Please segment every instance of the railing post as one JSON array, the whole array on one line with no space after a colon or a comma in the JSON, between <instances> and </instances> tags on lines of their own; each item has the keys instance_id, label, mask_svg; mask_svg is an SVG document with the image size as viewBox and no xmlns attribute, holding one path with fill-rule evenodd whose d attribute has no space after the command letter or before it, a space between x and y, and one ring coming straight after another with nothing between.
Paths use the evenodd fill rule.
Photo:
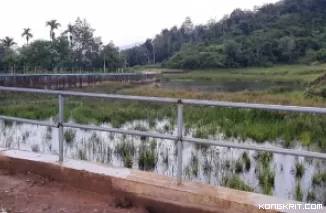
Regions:
<instances>
[{"instance_id":1,"label":"railing post","mask_svg":"<svg viewBox=\"0 0 326 213\"><path fill-rule=\"evenodd\" d=\"M64 99L62 95L60 93L59 98L59 121L58 125L59 139L59 162L63 162L63 144L64 138L63 125L62 125L64 121Z\"/></svg>"},{"instance_id":2,"label":"railing post","mask_svg":"<svg viewBox=\"0 0 326 213\"><path fill-rule=\"evenodd\" d=\"M177 166L177 185L180 185L182 181L182 161L183 157L182 156L183 146L182 142L183 130L183 107L182 102L180 99L178 102L178 116L177 120L178 130L177 134L178 138L178 142L177 147L178 151Z\"/></svg>"}]
</instances>

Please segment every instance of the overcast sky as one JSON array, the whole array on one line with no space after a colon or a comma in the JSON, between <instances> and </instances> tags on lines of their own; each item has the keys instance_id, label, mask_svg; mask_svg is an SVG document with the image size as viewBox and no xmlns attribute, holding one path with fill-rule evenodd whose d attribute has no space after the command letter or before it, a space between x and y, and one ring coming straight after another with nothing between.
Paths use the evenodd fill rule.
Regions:
<instances>
[{"instance_id":1,"label":"overcast sky","mask_svg":"<svg viewBox=\"0 0 326 213\"><path fill-rule=\"evenodd\" d=\"M44 38L49 40L49 30L45 25L46 20L56 19L60 22L62 26L57 33L63 31L69 22L73 23L77 17L86 18L92 27L96 29L95 36L101 36L104 43L108 43L112 40L117 46L122 46L144 41L147 37L153 37L164 28L169 28L175 25L179 26L184 20L186 16L190 16L195 24L204 23L213 18L219 20L224 14L228 14L236 8L251 9L256 5L260 6L265 3L274 2L278 0L159 0L60 0L5 0L1 2L0 23L0 38L7 36L13 37L20 46L26 41L21 36L23 28L31 27L35 39Z\"/></svg>"}]
</instances>

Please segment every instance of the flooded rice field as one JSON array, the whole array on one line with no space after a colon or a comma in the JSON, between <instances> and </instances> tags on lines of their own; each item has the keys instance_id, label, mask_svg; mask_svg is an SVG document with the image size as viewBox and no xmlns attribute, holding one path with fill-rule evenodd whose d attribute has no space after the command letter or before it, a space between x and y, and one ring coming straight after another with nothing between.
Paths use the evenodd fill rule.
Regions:
<instances>
[{"instance_id":1,"label":"flooded rice field","mask_svg":"<svg viewBox=\"0 0 326 213\"><path fill-rule=\"evenodd\" d=\"M221 185L238 189L273 195L281 198L299 200L319 203L324 201L326 177L324 173L326 166L324 161L275 154L259 153L255 151L249 151L209 146L202 146L184 142L183 157L183 179L215 185ZM176 177L177 169L177 155L176 142L174 141L116 134L112 133L65 128L64 136L65 140L64 149L64 157L98 162L117 167L126 167L154 172L171 177ZM58 129L25 124L11 124L0 122L0 146L36 152L58 154ZM123 125L121 129L133 129L143 131L159 132L165 134L176 134L176 127L167 120L157 120L154 124L138 120ZM185 135L189 137L193 136L195 129L184 129ZM209 135L213 139L224 139L223 134ZM270 147L277 147L276 143L267 143L263 145ZM255 144L254 141L248 140L244 143ZM111 127L111 124L102 124L103 127ZM241 143L235 137L233 143ZM294 149L304 149L299 146Z\"/></svg>"}]
</instances>

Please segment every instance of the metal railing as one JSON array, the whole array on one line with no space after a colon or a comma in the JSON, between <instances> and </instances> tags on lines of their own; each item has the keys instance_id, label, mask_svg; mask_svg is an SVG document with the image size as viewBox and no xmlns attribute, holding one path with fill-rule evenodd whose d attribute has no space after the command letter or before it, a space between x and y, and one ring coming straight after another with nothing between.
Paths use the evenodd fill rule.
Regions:
<instances>
[{"instance_id":1,"label":"metal railing","mask_svg":"<svg viewBox=\"0 0 326 213\"><path fill-rule=\"evenodd\" d=\"M31 93L54 95L58 95L59 113L59 118L57 124L42 121L5 116L0 115L0 120L7 120L17 122L33 124L57 128L59 129L59 162L63 162L64 131L63 133L64 127L76 128L90 130L104 131L129 135L138 136L143 136L162 139L176 140L178 141L177 146L178 153L177 162L177 185L181 184L182 174L182 155L183 141L216 146L249 150L262 151L281 154L321 159L326 159L326 154L322 153L278 148L270 148L261 146L235 143L225 141L193 138L183 137L183 105L212 106L218 107L241 108L294 112L309 113L326 114L326 108L273 105L225 102L202 100L153 97L103 94L63 91L35 89L8 87L4 87L0 86L0 91L14 92ZM65 123L64 120L64 97L70 97L68 96L81 97L112 99L149 102L164 103L168 103L177 105L177 135L169 135L132 130L126 130L114 128L108 128L95 126Z\"/></svg>"}]
</instances>

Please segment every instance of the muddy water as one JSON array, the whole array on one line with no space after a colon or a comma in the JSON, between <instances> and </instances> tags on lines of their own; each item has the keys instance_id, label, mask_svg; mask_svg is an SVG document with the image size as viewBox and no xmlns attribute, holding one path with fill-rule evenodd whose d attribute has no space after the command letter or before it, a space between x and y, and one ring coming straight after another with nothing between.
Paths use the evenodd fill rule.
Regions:
<instances>
[{"instance_id":1,"label":"muddy water","mask_svg":"<svg viewBox=\"0 0 326 213\"><path fill-rule=\"evenodd\" d=\"M234 174L234 165L237 159L241 158L244 151L236 149L231 149L219 147L210 147L206 149L202 149L193 144L188 143L184 143L183 156L183 179L196 181L216 185L220 185L223 179L227 176ZM73 142L65 143L64 150L64 154L66 158L80 159L103 163L117 167L124 167L122 158L115 152L117 145L124 141L130 141L136 146L136 153L133 159L133 168L138 169L138 151L139 147L143 141L138 137L127 136L104 132L77 130ZM25 124L7 126L3 123L0 123L0 147L8 147L37 152L58 154L58 129ZM274 154L271 163L272 170L275 171L275 186L273 190L273 195L281 198L290 199L295 199L295 190L297 181L294 174L296 162L303 163L305 169L303 177L299 182L303 192L305 202L308 191L312 189L311 179L314 174L319 171L325 171L326 165L318 160L307 161L302 158ZM174 141L158 139L156 140L157 163L154 172L172 177L176 177L177 155L176 144ZM167 130L166 126L170 126L169 121L165 120L161 121L157 121L154 128L149 128L147 121L136 121L125 124L122 129L133 129L137 126L141 126L146 127L149 131L167 134L176 134L176 128L171 128ZM256 152L250 150L249 155L251 162L251 167L249 171L237 175L247 184L254 188L256 192L262 193L257 176L255 172L256 164L254 157ZM313 190L316 194L317 202L323 202L325 190L325 188L318 187ZM219 134L210 137L216 139L223 139L223 135ZM194 131L189 129L186 136L191 137ZM276 147L276 145L271 143L266 143L265 146L272 147ZM198 166L194 166L194 159L198 159ZM249 140L244 143L253 144L255 142ZM111 127L110 124L103 124L104 127ZM239 142L235 139L233 139L234 144ZM227 167L227 162L230 162L230 168ZM303 149L301 146L294 149ZM151 142L154 139L146 139ZM69 129L65 127L65 132Z\"/></svg>"}]
</instances>

